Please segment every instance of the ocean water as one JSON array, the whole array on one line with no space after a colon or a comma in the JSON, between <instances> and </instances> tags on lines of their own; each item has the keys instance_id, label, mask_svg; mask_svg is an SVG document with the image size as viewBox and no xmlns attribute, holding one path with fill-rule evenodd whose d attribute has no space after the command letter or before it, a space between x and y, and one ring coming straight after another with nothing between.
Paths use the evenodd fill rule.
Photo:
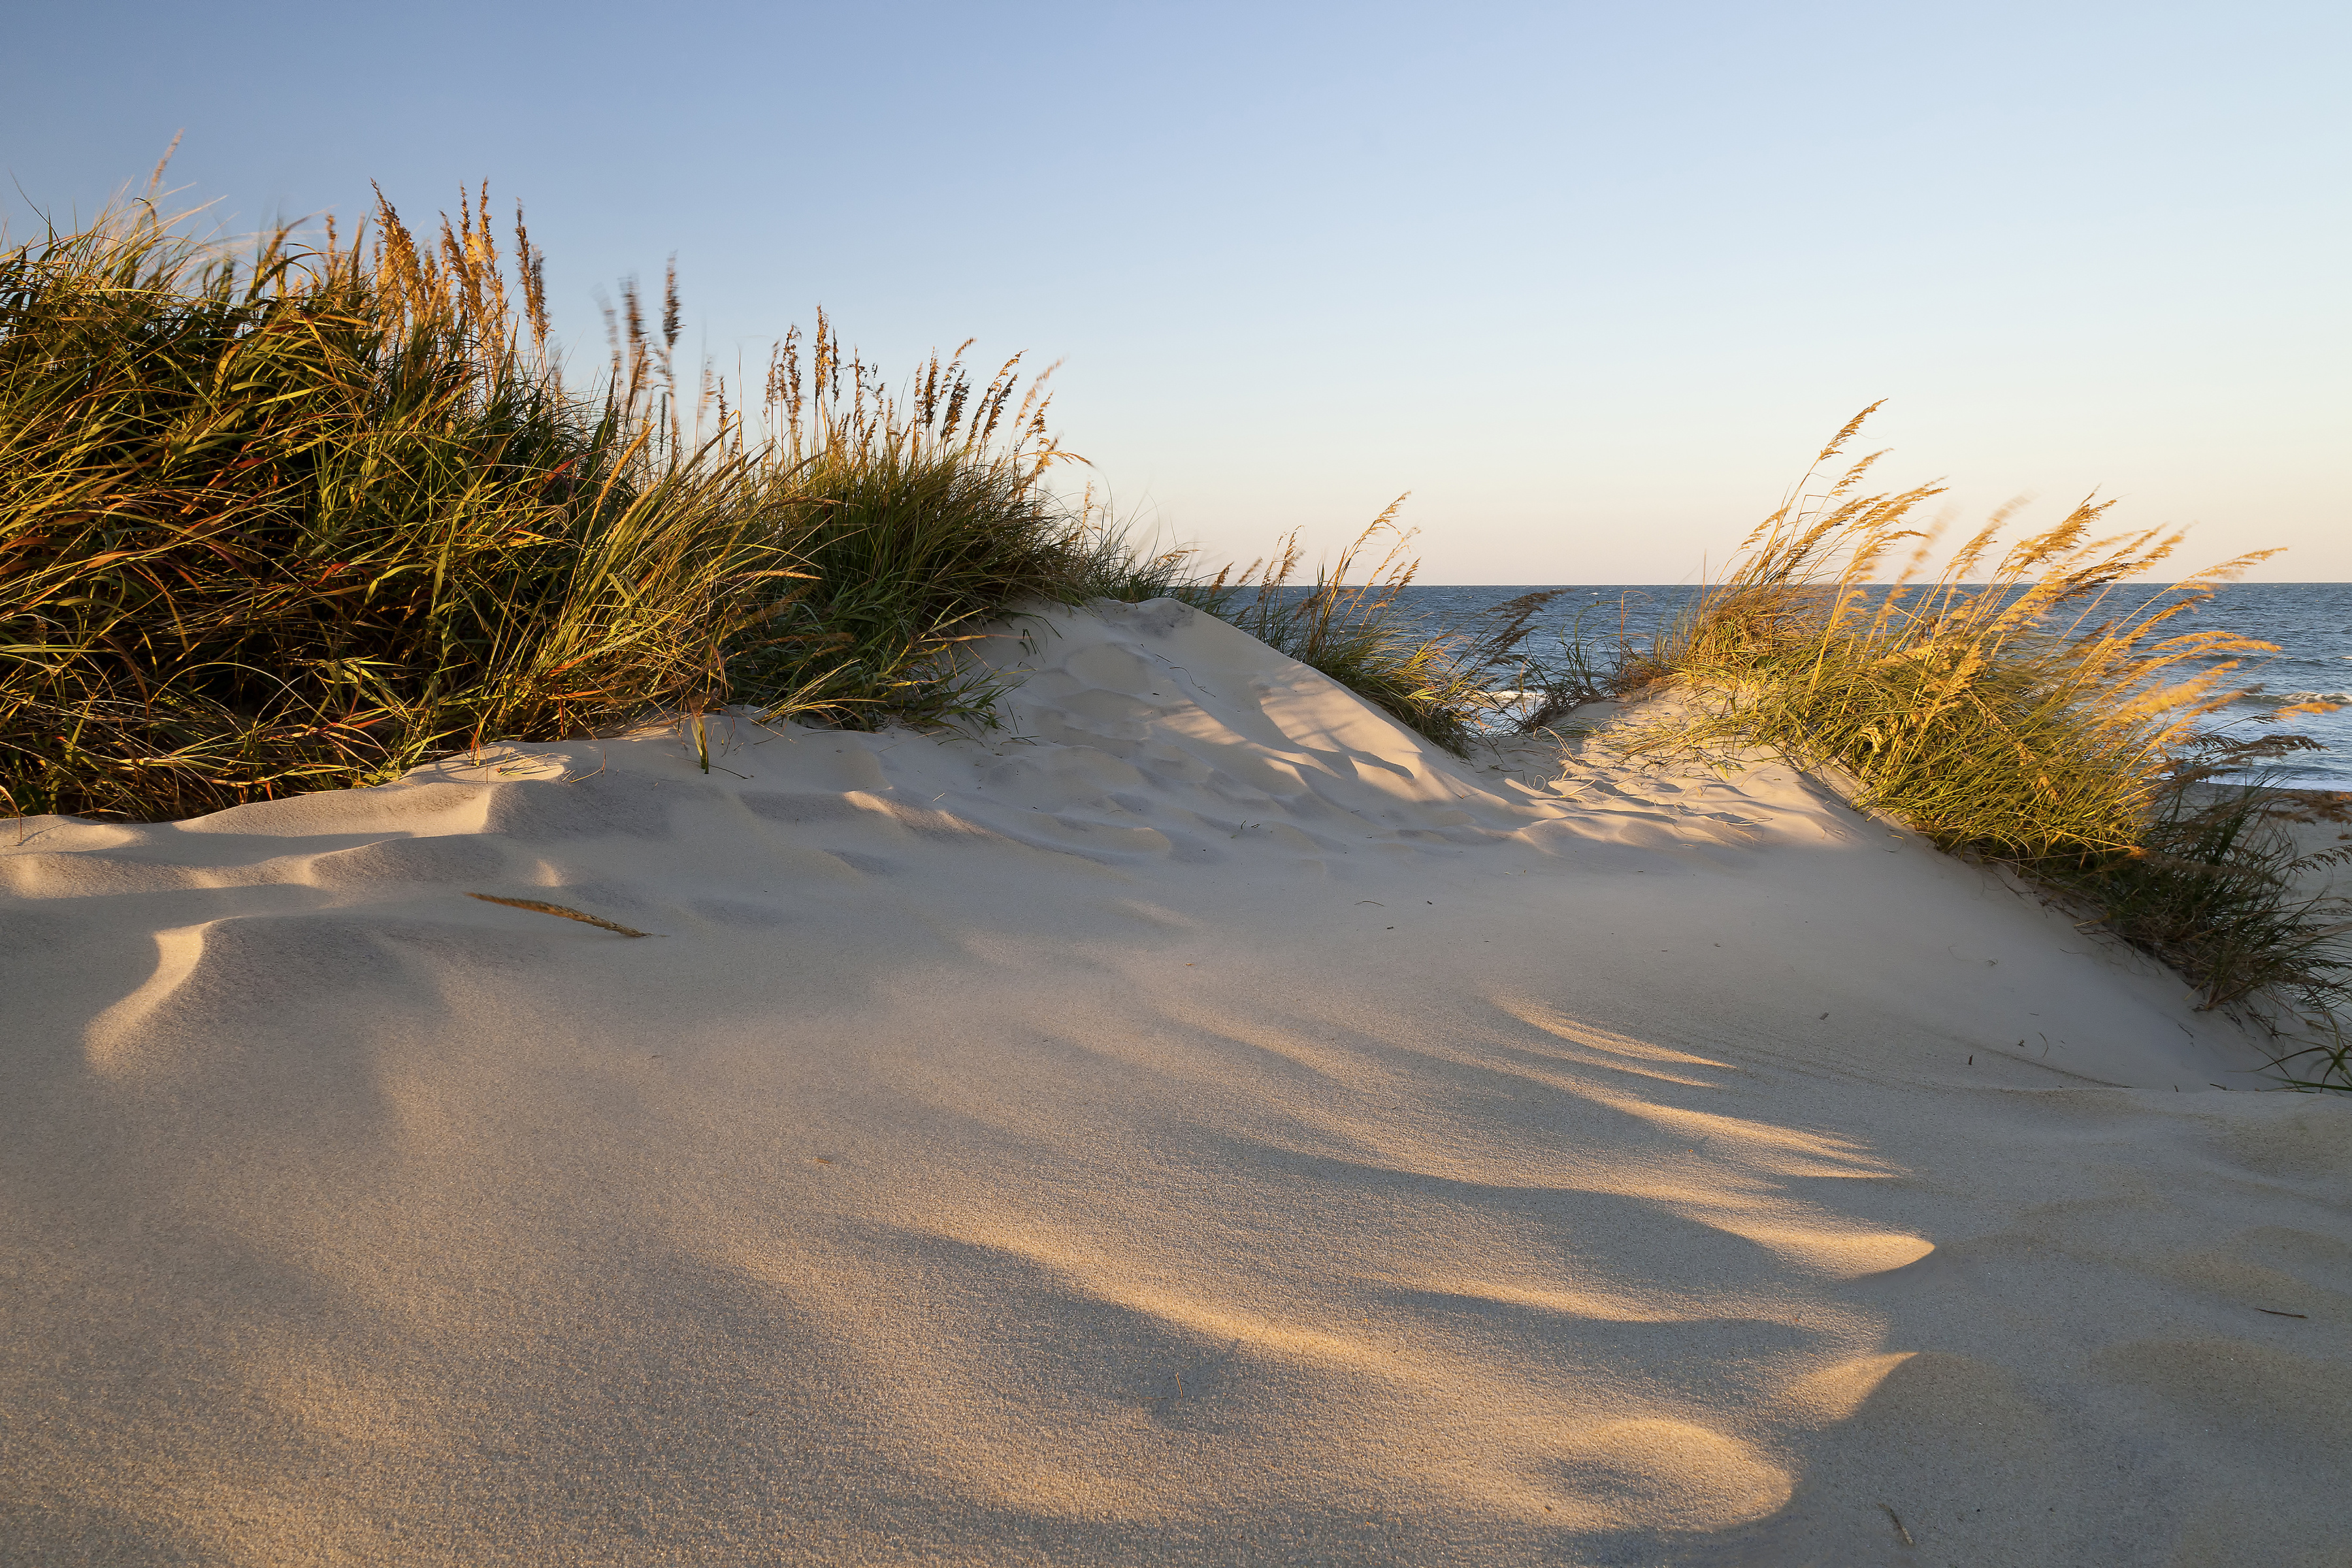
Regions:
<instances>
[{"instance_id":1,"label":"ocean water","mask_svg":"<svg viewBox=\"0 0 2352 1568\"><path fill-rule=\"evenodd\" d=\"M2319 741L2324 750L2290 753L2271 769L2277 783L2299 787L2352 789L2352 705L2334 713L2273 721L2269 716L2274 706L2315 697L2352 703L2352 584L2245 584L2227 585L2192 616L2175 623L2184 629L2221 628L2277 645L2279 653L2243 659L2237 678L2260 691L2214 717L2213 725L2241 736L2284 731ZM1638 647L1688 605L1697 590L1688 585L1586 585L1570 586L1539 615L1531 646L1538 651L1555 651L1580 630L1589 644L1613 648L1621 635ZM1436 626L1448 626L1542 585L1413 586L1405 590L1402 604Z\"/></svg>"}]
</instances>

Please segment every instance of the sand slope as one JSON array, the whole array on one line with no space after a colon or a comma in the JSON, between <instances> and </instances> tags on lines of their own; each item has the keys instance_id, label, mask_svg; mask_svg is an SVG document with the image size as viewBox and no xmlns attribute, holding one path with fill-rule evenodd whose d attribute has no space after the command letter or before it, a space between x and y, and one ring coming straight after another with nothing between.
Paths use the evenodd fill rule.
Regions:
<instances>
[{"instance_id":1,"label":"sand slope","mask_svg":"<svg viewBox=\"0 0 2352 1568\"><path fill-rule=\"evenodd\" d=\"M2179 982L1770 766L1729 781L1633 773L1601 757L1458 763L1232 628L1168 603L1045 616L983 651L1027 678L985 740L731 727L708 775L676 733L506 751L378 790L315 795L163 826L0 824L1 1562L27 1563L2352 1563L2340 1502L2352 1465L2352 1104L2261 1092L2254 1046L2184 1005ZM466 896L551 900L662 935L639 941Z\"/></svg>"}]
</instances>

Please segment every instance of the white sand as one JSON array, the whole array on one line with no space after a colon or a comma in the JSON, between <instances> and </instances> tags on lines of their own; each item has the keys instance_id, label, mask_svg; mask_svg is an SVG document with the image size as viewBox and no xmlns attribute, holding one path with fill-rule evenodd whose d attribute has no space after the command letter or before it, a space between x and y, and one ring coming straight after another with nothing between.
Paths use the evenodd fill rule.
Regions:
<instances>
[{"instance_id":1,"label":"white sand","mask_svg":"<svg viewBox=\"0 0 2352 1568\"><path fill-rule=\"evenodd\" d=\"M1585 760L1556 792L1531 749L1516 773L1454 763L1236 631L1165 603L1045 620L992 656L1034 671L987 742L738 727L707 777L676 734L513 750L379 790L315 795L163 826L0 824L0 1562L17 1563L2313 1564L2352 1563L2352 1104L2264 1092L2255 1043L2184 1004L2180 982L1772 766L1728 782L1636 774ZM664 935L642 941L462 896L549 899Z\"/></svg>"}]
</instances>

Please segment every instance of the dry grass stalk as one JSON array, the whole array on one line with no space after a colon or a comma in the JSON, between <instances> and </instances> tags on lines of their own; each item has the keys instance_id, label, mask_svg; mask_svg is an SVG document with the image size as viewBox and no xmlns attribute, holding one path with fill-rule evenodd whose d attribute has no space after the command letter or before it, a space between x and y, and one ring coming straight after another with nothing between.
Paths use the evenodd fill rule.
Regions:
<instances>
[{"instance_id":1,"label":"dry grass stalk","mask_svg":"<svg viewBox=\"0 0 2352 1568\"><path fill-rule=\"evenodd\" d=\"M630 938L645 938L660 934L638 931L566 906L541 900L519 900L469 892L467 896L477 900L508 907L564 918L584 923Z\"/></svg>"}]
</instances>

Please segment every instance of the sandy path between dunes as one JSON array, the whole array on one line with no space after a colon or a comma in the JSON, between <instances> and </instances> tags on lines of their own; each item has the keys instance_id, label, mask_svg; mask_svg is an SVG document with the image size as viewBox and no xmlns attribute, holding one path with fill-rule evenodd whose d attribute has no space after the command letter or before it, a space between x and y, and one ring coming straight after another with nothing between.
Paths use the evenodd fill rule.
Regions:
<instances>
[{"instance_id":1,"label":"sandy path between dunes","mask_svg":"<svg viewBox=\"0 0 2352 1568\"><path fill-rule=\"evenodd\" d=\"M38 819L0 826L0 1561L13 1563L2341 1564L2352 1433L2352 1104L2256 1089L2261 1052L2161 973L1772 766L1727 781L1454 762L1236 631L1165 603L1049 616L990 652L1029 676L986 741L738 728L708 776L675 734L515 750L403 782L140 828ZM462 895L552 900L663 935L638 941Z\"/></svg>"}]
</instances>

